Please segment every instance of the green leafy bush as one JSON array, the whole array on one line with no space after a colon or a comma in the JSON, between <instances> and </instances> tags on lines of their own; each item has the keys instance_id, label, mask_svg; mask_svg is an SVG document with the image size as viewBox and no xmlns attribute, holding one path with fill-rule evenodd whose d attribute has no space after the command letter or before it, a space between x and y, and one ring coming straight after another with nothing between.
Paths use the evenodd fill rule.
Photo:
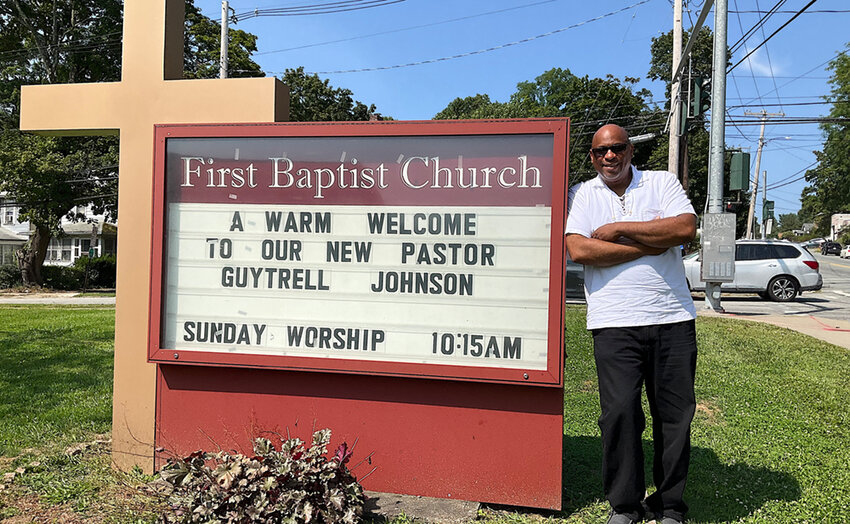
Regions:
<instances>
[{"instance_id":1,"label":"green leafy bush","mask_svg":"<svg viewBox=\"0 0 850 524\"><path fill-rule=\"evenodd\" d=\"M0 288L11 288L23 285L20 269L14 264L7 264L5 265L0 265Z\"/></svg>"},{"instance_id":2,"label":"green leafy bush","mask_svg":"<svg viewBox=\"0 0 850 524\"><path fill-rule=\"evenodd\" d=\"M340 523L353 524L359 520L364 502L363 490L346 465L352 452L343 442L330 459L325 456L331 433L328 428L314 432L311 445L308 449L300 439L294 438L282 441L279 452L269 439L257 438L253 444L255 455L251 457L225 452L211 453L198 451L182 459L170 459L160 472L160 476L174 488L168 499L171 512L162 516L161 522L172 523L212 522L233 524L279 522L294 523Z\"/></svg>"},{"instance_id":3,"label":"green leafy bush","mask_svg":"<svg viewBox=\"0 0 850 524\"><path fill-rule=\"evenodd\" d=\"M116 277L116 257L113 255L106 255L90 259L84 256L79 258L75 261L74 266L85 274L87 263L89 274L89 287L98 288L111 288L115 287Z\"/></svg>"},{"instance_id":4,"label":"green leafy bush","mask_svg":"<svg viewBox=\"0 0 850 524\"><path fill-rule=\"evenodd\" d=\"M46 265L42 267L42 273L44 280L44 286L52 289L63 290L75 290L83 288L85 272L74 266L50 266Z\"/></svg>"}]
</instances>

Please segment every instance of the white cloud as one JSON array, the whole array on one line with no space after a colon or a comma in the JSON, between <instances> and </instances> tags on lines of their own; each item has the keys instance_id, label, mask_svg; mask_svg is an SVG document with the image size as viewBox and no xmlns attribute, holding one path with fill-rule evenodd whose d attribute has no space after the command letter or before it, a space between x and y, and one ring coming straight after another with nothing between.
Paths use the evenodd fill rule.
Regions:
<instances>
[{"instance_id":1,"label":"white cloud","mask_svg":"<svg viewBox=\"0 0 850 524\"><path fill-rule=\"evenodd\" d=\"M781 72L775 61L769 62L763 46L750 56L740 66L751 71L756 75L767 76L777 76L781 74ZM771 71L771 62L773 66Z\"/></svg>"}]
</instances>

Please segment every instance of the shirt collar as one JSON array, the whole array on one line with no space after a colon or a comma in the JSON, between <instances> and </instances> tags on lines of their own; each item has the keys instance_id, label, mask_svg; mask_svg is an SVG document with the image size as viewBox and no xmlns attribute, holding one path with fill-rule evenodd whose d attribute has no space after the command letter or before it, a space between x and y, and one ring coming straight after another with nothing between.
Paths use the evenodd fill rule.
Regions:
<instances>
[{"instance_id":1,"label":"shirt collar","mask_svg":"<svg viewBox=\"0 0 850 524\"><path fill-rule=\"evenodd\" d=\"M625 190L626 193L632 190L640 185L642 181L644 172L636 169L634 165L630 165L632 176L629 186ZM605 183L602 178L598 173L595 178L591 180L594 188L599 189L606 189L611 191L609 187Z\"/></svg>"}]
</instances>

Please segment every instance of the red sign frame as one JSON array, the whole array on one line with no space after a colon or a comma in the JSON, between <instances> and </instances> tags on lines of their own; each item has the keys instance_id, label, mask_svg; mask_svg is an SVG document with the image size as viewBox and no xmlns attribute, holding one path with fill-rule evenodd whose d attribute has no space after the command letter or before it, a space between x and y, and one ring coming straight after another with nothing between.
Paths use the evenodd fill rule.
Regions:
<instances>
[{"instance_id":1,"label":"red sign frame","mask_svg":"<svg viewBox=\"0 0 850 524\"><path fill-rule=\"evenodd\" d=\"M564 248L563 236L567 196L569 119L525 119L521 120L459 121L415 121L405 122L236 124L232 125L155 125L152 233L148 360L157 363L295 370L442 379L558 387L563 385ZM341 358L316 358L296 356L241 354L197 351L160 347L160 333L162 313L165 217L166 142L173 138L275 138L464 136L536 135L552 135L553 147L552 158L550 256L549 269L547 362L545 370L514 368L509 369L488 367L358 360Z\"/></svg>"}]
</instances>

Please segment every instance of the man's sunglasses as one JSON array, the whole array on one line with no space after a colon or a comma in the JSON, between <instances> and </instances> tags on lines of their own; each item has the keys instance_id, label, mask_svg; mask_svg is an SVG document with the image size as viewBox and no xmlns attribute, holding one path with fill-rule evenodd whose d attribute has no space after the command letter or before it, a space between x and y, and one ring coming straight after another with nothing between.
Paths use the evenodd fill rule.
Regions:
<instances>
[{"instance_id":1,"label":"man's sunglasses","mask_svg":"<svg viewBox=\"0 0 850 524\"><path fill-rule=\"evenodd\" d=\"M599 147L591 148L591 152L594 156L599 157L606 155L609 150L613 152L616 156L624 152L628 148L629 144L627 143L619 143L608 146L603 146Z\"/></svg>"}]
</instances>

